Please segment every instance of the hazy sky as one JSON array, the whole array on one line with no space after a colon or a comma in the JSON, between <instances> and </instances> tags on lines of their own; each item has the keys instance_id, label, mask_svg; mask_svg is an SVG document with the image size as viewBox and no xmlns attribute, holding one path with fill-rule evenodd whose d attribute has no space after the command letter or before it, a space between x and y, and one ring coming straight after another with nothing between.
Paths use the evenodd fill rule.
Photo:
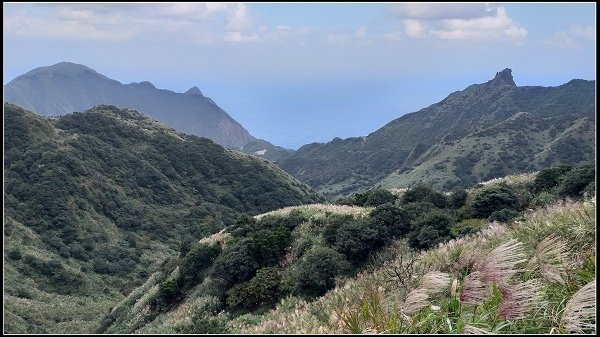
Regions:
<instances>
[{"instance_id":1,"label":"hazy sky","mask_svg":"<svg viewBox=\"0 0 600 337\"><path fill-rule=\"evenodd\" d=\"M334 138L366 135L405 113L419 110L471 84L486 82L503 68L511 68L517 85L560 85L574 78L595 79L596 65L596 3L565 4L468 4L372 3L326 4L231 3L65 4L33 4L3 3L4 83L34 68L66 61L82 64L123 83L149 81L159 88L182 92L196 85L255 136L286 147L295 148L310 142L326 142Z\"/></svg>"}]
</instances>

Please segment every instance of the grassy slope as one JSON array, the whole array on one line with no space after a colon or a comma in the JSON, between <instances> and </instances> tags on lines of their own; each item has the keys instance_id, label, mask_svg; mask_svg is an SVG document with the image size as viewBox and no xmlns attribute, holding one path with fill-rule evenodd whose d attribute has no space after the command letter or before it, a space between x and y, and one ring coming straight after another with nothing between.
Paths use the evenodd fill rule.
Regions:
<instances>
[{"instance_id":1,"label":"grassy slope","mask_svg":"<svg viewBox=\"0 0 600 337\"><path fill-rule=\"evenodd\" d=\"M429 154L413 169L403 172L395 171L380 182L378 186L385 188L393 188L427 184L435 188L444 188L456 184L462 185L465 181L465 176L455 169L457 158L467 158L472 153L474 158L471 164L469 175L473 177L475 182L497 177L550 166L565 162L570 162L569 156L579 156L584 159L593 153L593 149L588 146L593 144L595 135L593 127L593 119L587 118L578 119L557 135L552 136L549 129L543 129L537 125L541 121L533 119L528 113L520 113L499 124L484 130L476 132L451 143L442 143L434 151ZM571 149L575 144L579 144L578 148Z\"/></svg>"},{"instance_id":2,"label":"grassy slope","mask_svg":"<svg viewBox=\"0 0 600 337\"><path fill-rule=\"evenodd\" d=\"M149 301L154 293L158 292L158 284L166 279L168 275L177 275L179 270L165 267L150 279L141 287L135 290L129 298L123 301L112 310L116 319L104 332L111 333L177 333L178 329L190 323L195 313L203 310L203 308L211 305L211 298L203 295L204 289L210 282L208 278L202 283L193 288L176 307L155 317L149 314ZM324 218L327 213L346 215L352 215L356 217L363 217L368 215L370 208L317 204L293 206L255 216L259 218L270 216L280 217L285 216L294 210L298 210L312 219ZM309 242L319 238L314 233L319 230L311 220L298 226L292 233L293 243L286 258L288 263L297 258L296 252ZM203 242L226 242L231 236L223 230L209 237L202 239ZM243 317L253 316L249 314Z\"/></svg>"},{"instance_id":3,"label":"grassy slope","mask_svg":"<svg viewBox=\"0 0 600 337\"><path fill-rule=\"evenodd\" d=\"M548 332L553 328L560 328L559 319L566 302L577 290L592 279L595 272L595 214L595 199L584 203L560 202L547 208L530 212L513 224L484 224L480 233L454 240L435 249L419 253L411 250L403 240L396 241L374 259L370 267L354 278L338 279L338 287L312 302L291 296L282 299L275 309L244 314L239 316L225 312L213 317L213 321L227 327L227 331L239 333L338 333L361 332L444 333L460 333L466 324L503 332ZM445 272L458 281L459 290L464 281L465 269L457 267L460 253L472 250L472 256L483 257L495 248L513 238L523 243L523 251L528 261L519 265L525 270L514 275L511 283L533 279L541 280L545 304L538 304L538 311L531 311L525 319L506 324L489 321L497 309L498 302L476 308L464 306L460 314L449 309L459 295L451 295L447 288L442 296L433 296L429 302L442 308L438 313L426 308L401 325L400 314L406 294L419 286L419 280L428 271ZM198 285L175 307L154 317L145 316L149 299L164 276L149 281L143 288L151 290L139 300L124 303L119 323L110 327L106 332L177 333L182 327L189 326L197 315L211 307L212 299L203 295L203 285ZM295 252L307 243L318 244L319 236L318 220L328 213L349 214L360 217L367 216L371 208L314 204L290 207L255 216L260 219L266 216L284 217L297 209L312 219L298 226L292 233L293 242L285 259L288 263L298 256ZM554 233L568 248L568 254L563 262L565 284L552 283L545 279L532 260L537 244ZM533 173L505 177L484 182L484 185L497 183L520 184L529 182L535 177ZM226 242L231 236L224 231L202 240ZM412 268L403 268L411 259L417 261ZM176 275L178 270L165 270L164 274ZM447 326L446 318L451 319L451 328ZM403 275L402 283L398 275Z\"/></svg>"},{"instance_id":4,"label":"grassy slope","mask_svg":"<svg viewBox=\"0 0 600 337\"><path fill-rule=\"evenodd\" d=\"M4 221L10 228L10 235L4 239L4 308L5 312L4 331L11 333L88 333L96 329L100 319L119 301L125 297L118 289L121 280L117 277L92 273L85 269L87 263L74 259L65 259L55 252L46 248L39 235L30 228L7 216ZM48 274L39 276L32 274L24 260L25 256L33 256L44 261L60 261L61 265L70 273L82 276L83 288L79 293L65 294L57 293L53 288L48 286ZM154 263L148 263L148 269L156 269L157 262L175 253L165 245L155 242L151 249L145 250L141 260ZM9 253L18 249L24 254L20 260L10 259Z\"/></svg>"},{"instance_id":5,"label":"grassy slope","mask_svg":"<svg viewBox=\"0 0 600 337\"><path fill-rule=\"evenodd\" d=\"M242 316L229 323L232 328L241 333L347 333L351 332L452 333L461 332L467 324L490 331L521 333L525 332L548 333L554 328L564 331L565 323L561 318L566 303L576 291L595 278L595 211L596 203L595 199L583 203L563 202L526 214L522 220L509 225L494 224L477 234L452 241L418 255L417 267L406 275L404 286L394 272L400 270L400 265L405 265L409 254L403 242L397 242L387 253L394 257L381 267L366 271L357 277L343 282L336 288L314 302L309 303L292 297L282 300L278 307L262 316ZM441 295L429 297L430 304L440 307L439 311L434 311L427 305L417 313L403 318L401 312L406 309L404 301L408 292L419 287L419 280L428 271L446 272L454 280L458 280L459 290L464 284L464 269L459 267L461 252L480 259L488 254L495 248L513 239L522 243L522 250L527 261L516 265L524 270L513 275L510 282L515 283L535 279L541 283L541 302L537 302L524 318L511 321L494 320L498 305L487 294L485 305L479 306L464 305L458 311L456 305L459 295L451 295L449 282ZM533 259L538 243L554 234L567 248L566 260L558 264L557 268L564 268L564 284L549 281L540 271Z\"/></svg>"}]
</instances>

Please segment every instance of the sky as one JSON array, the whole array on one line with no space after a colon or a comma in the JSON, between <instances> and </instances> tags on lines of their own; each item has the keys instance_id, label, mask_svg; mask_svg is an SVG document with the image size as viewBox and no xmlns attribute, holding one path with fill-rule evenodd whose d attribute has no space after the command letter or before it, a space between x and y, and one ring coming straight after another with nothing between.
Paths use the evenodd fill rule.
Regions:
<instances>
[{"instance_id":1,"label":"sky","mask_svg":"<svg viewBox=\"0 0 600 337\"><path fill-rule=\"evenodd\" d=\"M3 84L35 68L65 61L82 64L123 83L150 81L158 88L182 92L196 85L241 124L254 136L288 148L296 148L312 142L327 142L335 138L365 136L404 114L420 110L471 84L486 82L504 68L511 68L516 85L558 86L575 78L596 80L596 3L327 3L78 3L3 3Z\"/></svg>"}]
</instances>

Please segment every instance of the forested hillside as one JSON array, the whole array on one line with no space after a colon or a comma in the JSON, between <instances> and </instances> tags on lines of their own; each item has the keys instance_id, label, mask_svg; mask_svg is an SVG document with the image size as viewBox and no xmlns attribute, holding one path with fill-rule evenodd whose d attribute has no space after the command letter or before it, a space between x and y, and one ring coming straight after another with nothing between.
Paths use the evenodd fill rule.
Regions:
<instances>
[{"instance_id":1,"label":"forested hillside","mask_svg":"<svg viewBox=\"0 0 600 337\"><path fill-rule=\"evenodd\" d=\"M388 188L404 188L421 184L450 191L453 187L471 187L479 182L511 174L540 170L555 164L577 164L593 159L595 151L595 81L574 80L557 87L516 86L509 68L496 74L495 78L485 83L472 85L462 91L454 92L443 100L419 111L402 116L365 137L342 139L337 138L326 144L313 143L304 146L288 157L278 162L280 166L300 180L329 195L341 195L376 186Z\"/></svg>"},{"instance_id":2,"label":"forested hillside","mask_svg":"<svg viewBox=\"0 0 600 337\"><path fill-rule=\"evenodd\" d=\"M5 137L4 142L5 222L5 295L9 295L5 308L10 323L6 332L61 332L61 326L70 325L69 332L86 330L89 324L98 319L98 310L105 310L109 301L115 302L145 280L166 256L175 254L185 242L198 240L231 224L243 213L256 214L285 206L309 203L321 200L312 190L267 161L227 150L207 139L181 134L133 110L124 110L111 106L99 106L87 111L54 118L45 118L11 104L4 104ZM79 302L87 309L55 317L52 308L60 303L77 307Z\"/></svg>"},{"instance_id":3,"label":"forested hillside","mask_svg":"<svg viewBox=\"0 0 600 337\"><path fill-rule=\"evenodd\" d=\"M112 333L212 333L245 332L293 333L308 332L366 332L374 328L379 332L461 332L464 325L446 330L445 325L432 325L422 316L414 316L422 307L410 309L409 304L396 303L393 308L378 302L371 307L372 288L352 288L354 301L331 299L337 293L346 292L344 284L362 283L366 279L382 287L389 287L381 277L384 270L399 298L417 286L417 280L431 269L420 261L419 254L435 254L427 251L447 242L467 242L485 232L488 226L508 228L531 218L531 209L547 207L568 198L589 200L595 189L593 164L578 167L558 166L538 173L511 177L487 183L470 190L458 189L448 195L423 186L401 191L374 190L340 199L345 205L328 205L320 204L289 207L254 217L242 216L235 224L208 238L192 243L186 251L175 257L105 317L98 331ZM564 233L564 240L577 236L580 243L577 250L594 245L590 237L580 236L593 230L593 220L588 210L574 225L568 220L554 219ZM572 278L568 289L561 288L560 298L568 297L591 279L589 261L578 260L574 268L587 274L578 279ZM435 262L439 272L458 272L444 258ZM536 246L548 233L548 229L536 231L537 239L518 234L532 240L527 243ZM444 322L443 315L462 320L467 318L443 311L438 321ZM499 295L494 301L510 302L508 295ZM551 304L548 308L562 309L565 302ZM311 312L298 311L314 302ZM370 319L385 319L382 326ZM516 325L503 325L508 333ZM529 273L522 281L539 276ZM542 328L531 327L528 331L541 332ZM550 328L552 323L544 321L542 326ZM398 313L411 313L408 319ZM449 276L444 276L443 282L450 282ZM405 319L412 323L403 327ZM479 314L486 315L485 307ZM378 312L389 316L378 317ZM317 307L325 302L327 306Z\"/></svg>"}]
</instances>

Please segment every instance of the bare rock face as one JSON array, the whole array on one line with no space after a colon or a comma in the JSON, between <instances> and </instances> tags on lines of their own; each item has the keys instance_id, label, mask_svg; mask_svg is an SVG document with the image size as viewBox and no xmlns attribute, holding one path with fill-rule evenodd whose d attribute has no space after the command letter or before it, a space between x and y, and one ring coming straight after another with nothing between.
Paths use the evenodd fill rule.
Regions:
<instances>
[{"instance_id":1,"label":"bare rock face","mask_svg":"<svg viewBox=\"0 0 600 337\"><path fill-rule=\"evenodd\" d=\"M495 86L504 85L516 86L512 74L512 70L508 68L496 73L496 76L489 82L490 84Z\"/></svg>"},{"instance_id":2,"label":"bare rock face","mask_svg":"<svg viewBox=\"0 0 600 337\"><path fill-rule=\"evenodd\" d=\"M191 88L184 93L186 95L194 95L203 96L202 92L200 90L197 86L195 86Z\"/></svg>"}]
</instances>

